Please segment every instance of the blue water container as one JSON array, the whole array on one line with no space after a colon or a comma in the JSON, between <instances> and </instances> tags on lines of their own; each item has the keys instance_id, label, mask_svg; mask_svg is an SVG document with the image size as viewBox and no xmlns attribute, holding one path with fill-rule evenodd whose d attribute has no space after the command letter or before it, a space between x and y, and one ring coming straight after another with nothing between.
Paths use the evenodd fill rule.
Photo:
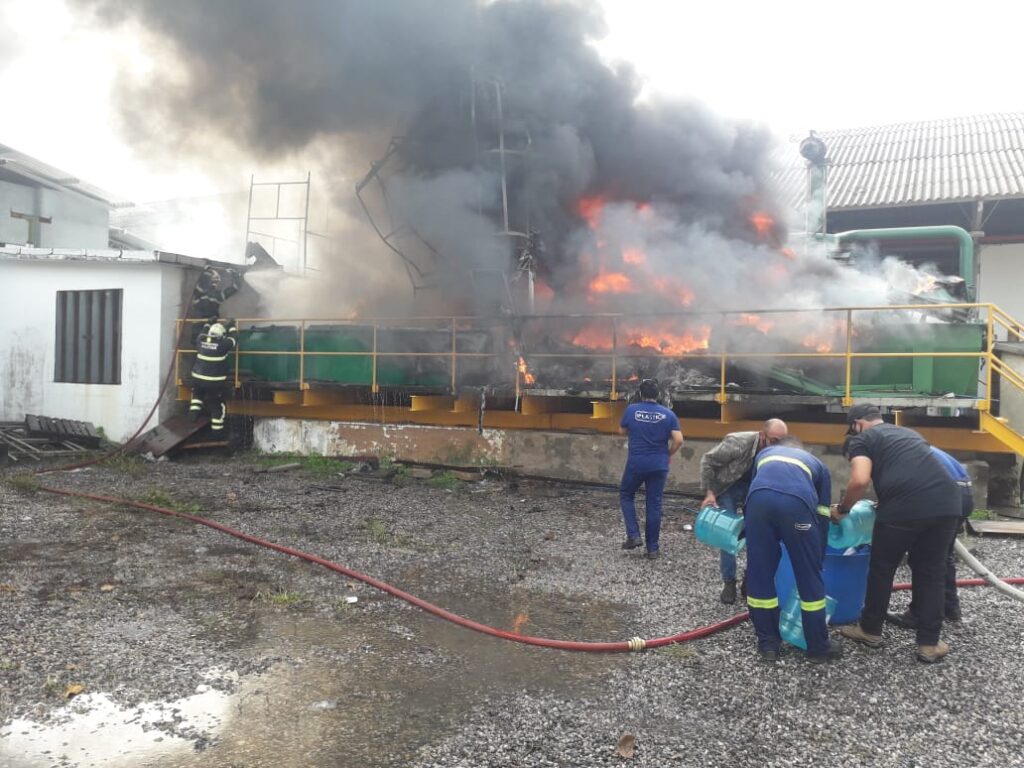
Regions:
<instances>
[{"instance_id":1,"label":"blue water container","mask_svg":"<svg viewBox=\"0 0 1024 768\"><path fill-rule=\"evenodd\" d=\"M842 520L840 524L830 523L828 535L828 545L833 548L842 550L870 543L875 519L875 504L867 500L861 500L854 504L849 513Z\"/></svg>"},{"instance_id":2,"label":"blue water container","mask_svg":"<svg viewBox=\"0 0 1024 768\"><path fill-rule=\"evenodd\" d=\"M826 549L823 571L826 594L832 596L836 601L831 620L833 624L841 624L852 623L859 618L865 596L868 569L871 547L863 544L847 555L845 550ZM795 580L791 563L786 548L782 545L782 554L775 578L776 593L780 598L780 603L795 590Z\"/></svg>"},{"instance_id":3,"label":"blue water container","mask_svg":"<svg viewBox=\"0 0 1024 768\"><path fill-rule=\"evenodd\" d=\"M797 590L793 588L788 599L784 602L780 599L781 608L779 623L779 630L783 640L791 645L807 650L807 646L802 625L802 614L799 595ZM836 598L826 594L826 622L830 623L837 604Z\"/></svg>"},{"instance_id":4,"label":"blue water container","mask_svg":"<svg viewBox=\"0 0 1024 768\"><path fill-rule=\"evenodd\" d=\"M739 537L743 529L743 518L738 514L722 508L707 506L700 510L695 523L695 535L698 540L711 547L720 549L733 555L738 554L744 547L747 539Z\"/></svg>"}]
</instances>

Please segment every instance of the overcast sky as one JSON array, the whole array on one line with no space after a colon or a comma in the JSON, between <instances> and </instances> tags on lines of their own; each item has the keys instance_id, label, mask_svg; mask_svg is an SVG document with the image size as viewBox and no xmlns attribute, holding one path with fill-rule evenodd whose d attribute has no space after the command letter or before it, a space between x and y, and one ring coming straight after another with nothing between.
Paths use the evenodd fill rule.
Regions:
<instances>
[{"instance_id":1,"label":"overcast sky","mask_svg":"<svg viewBox=\"0 0 1024 768\"><path fill-rule=\"evenodd\" d=\"M905 0L845 2L763 1L603 0L609 34L597 44L606 57L630 61L645 79L647 91L697 99L726 116L761 121L783 136L836 128L940 118L976 113L1024 110L1024 86L1020 81L1020 41L1024 5L1014 2L921 2ZM155 169L117 137L110 103L111 84L118 67L145 67L145 54L133 39L84 26L59 0L0 0L0 26L4 31L0 57L0 82L5 118L0 129L0 141L134 202L215 193L217 187L199 168ZM239 168L238 189L247 185L251 168Z\"/></svg>"}]
</instances>

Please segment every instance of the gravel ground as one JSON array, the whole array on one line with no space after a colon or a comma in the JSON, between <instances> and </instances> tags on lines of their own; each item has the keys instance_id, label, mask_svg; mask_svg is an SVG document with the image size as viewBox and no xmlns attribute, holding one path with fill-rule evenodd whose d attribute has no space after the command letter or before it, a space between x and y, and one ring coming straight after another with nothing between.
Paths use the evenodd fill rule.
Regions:
<instances>
[{"instance_id":1,"label":"gravel ground","mask_svg":"<svg viewBox=\"0 0 1024 768\"><path fill-rule=\"evenodd\" d=\"M189 723L173 708L152 726L170 741L188 740L188 753L154 753L118 764L165 766L590 766L629 763L646 766L779 766L839 763L879 766L1024 766L1024 608L989 588L963 589L964 621L944 630L953 651L942 665L924 666L914 660L913 633L886 627L886 647L874 652L847 644L847 656L831 666L810 666L794 650L775 665L759 664L749 623L688 644L641 654L602 656L529 648L462 630L338 574L185 522L126 508L51 495L2 483L0 492L0 766L114 764L77 761L67 744L44 757L26 758L13 747L23 723L62 723L81 699L67 698L68 685L80 685L126 708L179 700L209 688L229 696L232 714L205 728ZM718 603L717 554L694 541L680 498L668 499L661 559L653 562L619 549L622 533L615 494L604 490L491 479L473 483L337 474L335 467L310 464L293 472L259 473L253 460L192 460L187 462L133 463L44 476L47 485L175 505L260 536L340 562L483 623L561 639L606 640L664 636L726 618L736 611ZM988 538L969 542L979 558L999 574L1024 575L1024 542ZM619 737L636 735L636 755L628 761L614 754Z\"/></svg>"}]
</instances>

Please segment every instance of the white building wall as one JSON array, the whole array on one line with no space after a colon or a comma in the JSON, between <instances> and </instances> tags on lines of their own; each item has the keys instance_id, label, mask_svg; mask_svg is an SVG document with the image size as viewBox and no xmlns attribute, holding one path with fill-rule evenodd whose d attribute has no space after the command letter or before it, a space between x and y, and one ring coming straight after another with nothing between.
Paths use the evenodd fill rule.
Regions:
<instances>
[{"instance_id":1,"label":"white building wall","mask_svg":"<svg viewBox=\"0 0 1024 768\"><path fill-rule=\"evenodd\" d=\"M153 406L172 357L174 318L180 310L183 269L157 263L115 264L93 261L0 261L0 420L21 420L28 413L86 421L104 429L109 438L122 441L134 433ZM56 292L62 290L123 289L122 320L121 385L91 385L54 382L56 329ZM148 426L154 426L158 416L154 416Z\"/></svg>"},{"instance_id":2,"label":"white building wall","mask_svg":"<svg viewBox=\"0 0 1024 768\"><path fill-rule=\"evenodd\" d=\"M39 242L32 245L47 248L87 249L107 249L109 240L109 205L69 192L0 181L0 243L23 245L28 243L30 225L27 220L11 217L11 211L51 218L51 223L38 225Z\"/></svg>"},{"instance_id":3,"label":"white building wall","mask_svg":"<svg viewBox=\"0 0 1024 768\"><path fill-rule=\"evenodd\" d=\"M981 245L979 259L978 301L994 303L1016 320L1024 322L1024 291L1021 286L1024 282L1024 243L1019 244L991 245Z\"/></svg>"}]
</instances>

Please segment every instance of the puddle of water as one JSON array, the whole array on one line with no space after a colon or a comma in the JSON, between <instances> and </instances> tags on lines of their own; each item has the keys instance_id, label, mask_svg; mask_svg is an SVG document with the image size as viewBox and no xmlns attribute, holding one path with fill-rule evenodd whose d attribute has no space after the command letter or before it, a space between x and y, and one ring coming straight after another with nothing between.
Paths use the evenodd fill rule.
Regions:
<instances>
[{"instance_id":1,"label":"puddle of water","mask_svg":"<svg viewBox=\"0 0 1024 768\"><path fill-rule=\"evenodd\" d=\"M195 739L172 735L155 724L173 722L176 730L209 740L213 737L229 714L230 695L204 684L198 687L195 695L168 702L150 702L131 709L120 708L105 692L91 693L77 696L53 722L40 723L28 718L15 719L0 728L0 757L5 768L34 768L51 765L106 768L127 768L140 765L143 761L179 755L182 759L194 751ZM212 671L207 678L222 678L235 675Z\"/></svg>"}]
</instances>

